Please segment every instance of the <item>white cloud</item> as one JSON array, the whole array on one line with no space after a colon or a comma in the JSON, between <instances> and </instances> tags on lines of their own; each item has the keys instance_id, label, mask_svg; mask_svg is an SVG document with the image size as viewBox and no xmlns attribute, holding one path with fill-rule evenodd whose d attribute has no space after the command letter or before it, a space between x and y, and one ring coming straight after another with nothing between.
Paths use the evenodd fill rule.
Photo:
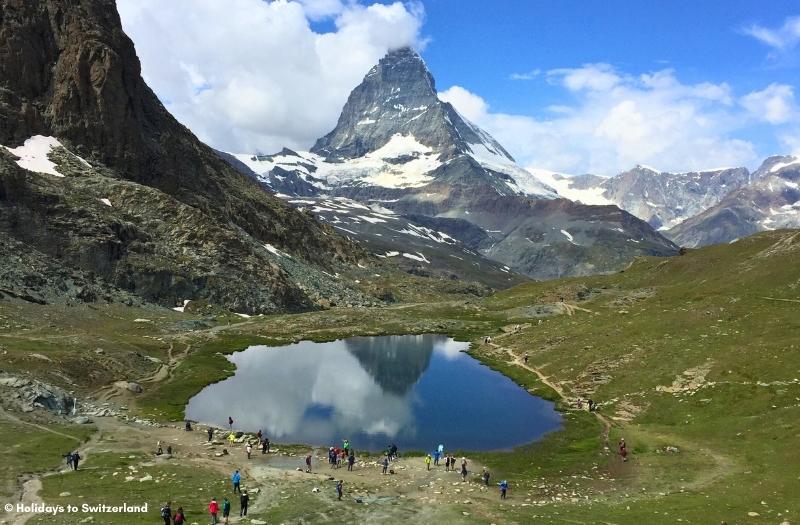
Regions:
<instances>
[{"instance_id":1,"label":"white cloud","mask_svg":"<svg viewBox=\"0 0 800 525\"><path fill-rule=\"evenodd\" d=\"M795 104L793 88L789 85L773 83L764 89L759 91L752 92L742 97L741 103L750 113L753 118L772 124L780 124L788 122L796 118L798 112Z\"/></svg>"},{"instance_id":2,"label":"white cloud","mask_svg":"<svg viewBox=\"0 0 800 525\"><path fill-rule=\"evenodd\" d=\"M671 171L685 171L721 166L753 166L760 158L753 144L736 136L754 121L750 108L743 106L747 100L754 105L757 100L772 110L761 114L783 121L781 101L789 103L785 86L778 85L737 99L728 85L705 82L696 84L683 84L671 69L640 75L625 74L606 64L589 64L578 68L553 70L546 74L550 82L562 87L574 98L573 103L549 107L547 116L537 117L492 112L481 97L457 85L443 92L440 97L451 102L465 116L489 131L524 165L568 173L590 173L612 175L640 163Z\"/></svg>"},{"instance_id":3,"label":"white cloud","mask_svg":"<svg viewBox=\"0 0 800 525\"><path fill-rule=\"evenodd\" d=\"M223 150L274 152L285 146L304 149L333 128L347 96L369 70L388 50L408 45L421 46L420 31L424 16L420 3L401 3L364 5L352 1L328 0L273 1L249 0L174 0L166 3L156 0L117 0L125 32L133 39L142 64L143 76L172 113L208 144ZM324 34L313 32L310 20L332 19L336 30Z\"/></svg>"},{"instance_id":4,"label":"white cloud","mask_svg":"<svg viewBox=\"0 0 800 525\"><path fill-rule=\"evenodd\" d=\"M791 131L785 132L779 135L779 140L782 147L791 155L800 156L800 128L796 128Z\"/></svg>"},{"instance_id":5,"label":"white cloud","mask_svg":"<svg viewBox=\"0 0 800 525\"><path fill-rule=\"evenodd\" d=\"M744 29L745 34L747 34L778 51L783 52L791 50L800 43L800 16L793 16L787 18L781 26L777 28L769 28L756 24L754 24Z\"/></svg>"},{"instance_id":6,"label":"white cloud","mask_svg":"<svg viewBox=\"0 0 800 525\"><path fill-rule=\"evenodd\" d=\"M513 73L508 76L512 80L532 80L538 77L541 73L541 69L534 69L527 72L521 73Z\"/></svg>"},{"instance_id":7,"label":"white cloud","mask_svg":"<svg viewBox=\"0 0 800 525\"><path fill-rule=\"evenodd\" d=\"M619 84L623 80L616 73L610 65L602 63L596 64L587 64L580 68L568 69L559 69L548 71L548 77L559 81L571 91L581 91L585 90L600 91L607 91Z\"/></svg>"}]
</instances>

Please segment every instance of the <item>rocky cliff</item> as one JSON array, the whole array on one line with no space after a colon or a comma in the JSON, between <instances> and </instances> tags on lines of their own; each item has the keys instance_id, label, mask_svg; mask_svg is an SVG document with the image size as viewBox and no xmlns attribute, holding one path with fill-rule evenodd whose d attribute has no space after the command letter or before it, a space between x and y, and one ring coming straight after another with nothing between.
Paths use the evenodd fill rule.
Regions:
<instances>
[{"instance_id":1,"label":"rocky cliff","mask_svg":"<svg viewBox=\"0 0 800 525\"><path fill-rule=\"evenodd\" d=\"M7 146L0 162L0 221L3 233L78 268L105 276L112 284L162 303L201 296L249 312L312 308L314 297L332 288L344 293L342 286L332 282L319 271L365 259L365 252L307 214L300 213L260 188L257 183L233 169L170 115L141 77L134 46L122 30L113 0L41 1L3 0L0 6L0 144ZM60 154L59 173L35 174L38 169L19 170L25 164L10 151L25 151L25 141L37 136L55 137L63 147L44 152L46 157ZM285 268L289 264L296 275L308 271L307 287ZM113 205L98 204L100 198L109 200ZM286 255L277 257L267 246Z\"/></svg>"}]
</instances>

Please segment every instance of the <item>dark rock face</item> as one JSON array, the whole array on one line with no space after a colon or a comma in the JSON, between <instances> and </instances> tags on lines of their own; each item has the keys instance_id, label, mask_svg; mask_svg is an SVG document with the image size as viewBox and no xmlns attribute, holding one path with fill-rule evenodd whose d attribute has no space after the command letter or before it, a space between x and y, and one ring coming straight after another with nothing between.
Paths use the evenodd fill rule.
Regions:
<instances>
[{"instance_id":1,"label":"dark rock face","mask_svg":"<svg viewBox=\"0 0 800 525\"><path fill-rule=\"evenodd\" d=\"M77 267L108 277L116 285L163 304L177 296L192 298L199 295L243 311L265 310L310 308L315 290L301 290L274 264L259 266L265 242L290 253L300 263L326 267L354 263L365 257L362 250L306 214L299 213L224 162L168 113L140 76L140 66L132 43L122 30L113 0L51 1L36 2L5 0L0 5L0 144L15 147L34 134L57 136L71 151L90 161L96 169L88 180L64 182L62 189L15 170L6 156L2 171L2 222L5 233ZM102 191L117 191L134 200L141 199L156 208L143 211L141 202L131 202L132 216L109 222L74 206L80 191L89 186L109 186ZM190 272L190 263L178 255L146 260L169 244L189 250L200 248L209 265ZM115 185L101 178L124 179L136 185ZM26 221L38 221L42 234L36 233ZM136 258L138 253L142 264L126 265ZM236 266L252 266L242 275ZM248 299L252 287L259 298Z\"/></svg>"},{"instance_id":2,"label":"dark rock face","mask_svg":"<svg viewBox=\"0 0 800 525\"><path fill-rule=\"evenodd\" d=\"M796 157L788 156L778 156L767 158L760 168L753 173L754 181L731 192L716 205L674 227L668 232L670 237L681 246L694 247L730 242L760 231L784 228L800 228L800 163Z\"/></svg>"},{"instance_id":3,"label":"dark rock face","mask_svg":"<svg viewBox=\"0 0 800 525\"><path fill-rule=\"evenodd\" d=\"M483 143L497 153L513 161L511 157L495 140L466 122L454 109L451 104L438 100L434 80L420 56L408 47L391 52L369 71L360 85L352 91L343 109L335 129L317 141L311 152L332 159L360 157L383 146L396 134L412 135L422 143L442 153L442 161L470 150L469 144Z\"/></svg>"}]
</instances>

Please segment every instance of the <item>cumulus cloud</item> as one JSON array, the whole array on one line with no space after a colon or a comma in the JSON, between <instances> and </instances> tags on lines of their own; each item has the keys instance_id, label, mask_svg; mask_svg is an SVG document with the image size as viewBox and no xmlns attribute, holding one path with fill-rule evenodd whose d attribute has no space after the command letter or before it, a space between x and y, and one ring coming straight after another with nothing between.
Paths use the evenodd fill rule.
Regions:
<instances>
[{"instance_id":1,"label":"cumulus cloud","mask_svg":"<svg viewBox=\"0 0 800 525\"><path fill-rule=\"evenodd\" d=\"M789 85L773 83L763 90L752 92L742 97L741 102L754 118L772 124L782 124L790 121L796 118L798 112L795 104L793 88Z\"/></svg>"},{"instance_id":2,"label":"cumulus cloud","mask_svg":"<svg viewBox=\"0 0 800 525\"><path fill-rule=\"evenodd\" d=\"M800 16L793 16L785 19L784 23L780 27L774 28L769 28L756 24L744 28L744 33L749 35L777 51L782 52L788 51L796 47L800 42Z\"/></svg>"},{"instance_id":3,"label":"cumulus cloud","mask_svg":"<svg viewBox=\"0 0 800 525\"><path fill-rule=\"evenodd\" d=\"M668 171L685 171L728 166L752 166L760 160L754 144L737 136L758 120L781 125L797 114L791 87L779 84L737 98L728 84L704 82L693 84L682 83L670 69L639 75L626 74L607 64L589 64L581 67L548 71L545 77L572 97L573 103L550 107L543 118L494 112L480 96L460 86L451 87L440 94L440 98L449 101L466 117L489 131L524 165L568 173L590 173L612 175L641 162Z\"/></svg>"},{"instance_id":4,"label":"cumulus cloud","mask_svg":"<svg viewBox=\"0 0 800 525\"><path fill-rule=\"evenodd\" d=\"M133 39L142 64L143 76L171 112L203 140L218 149L240 152L274 152L283 147L308 148L314 140L331 130L348 95L375 62L391 49L409 45L419 47L424 43L419 35L425 14L419 3L363 4L348 0L278 0L271 2L259 0L176 0L168 2L157 0L117 0L125 32ZM310 23L319 20L331 20L335 29L327 33L316 33Z\"/></svg>"}]
</instances>

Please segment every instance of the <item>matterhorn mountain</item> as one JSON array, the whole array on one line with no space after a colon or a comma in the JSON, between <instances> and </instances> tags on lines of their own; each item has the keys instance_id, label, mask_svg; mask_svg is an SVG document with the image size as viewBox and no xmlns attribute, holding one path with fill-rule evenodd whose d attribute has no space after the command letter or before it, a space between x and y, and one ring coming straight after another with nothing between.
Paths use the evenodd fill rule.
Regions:
<instances>
[{"instance_id":1,"label":"matterhorn mountain","mask_svg":"<svg viewBox=\"0 0 800 525\"><path fill-rule=\"evenodd\" d=\"M645 165L638 165L633 168L608 178L592 175L567 176L543 170L531 170L542 182L551 186L563 197L589 204L614 204L647 222L656 229L667 230L717 204L730 192L753 181L754 177L745 167L712 169L695 172L674 173L662 171Z\"/></svg>"},{"instance_id":2,"label":"matterhorn mountain","mask_svg":"<svg viewBox=\"0 0 800 525\"><path fill-rule=\"evenodd\" d=\"M752 175L754 181L730 192L720 202L699 214L677 225L667 233L676 242L687 247L697 247L711 244L731 242L760 231L788 228L800 228L800 157L790 156L770 156Z\"/></svg>"},{"instance_id":3,"label":"matterhorn mountain","mask_svg":"<svg viewBox=\"0 0 800 525\"><path fill-rule=\"evenodd\" d=\"M350 94L335 128L316 142L309 152L285 150L273 155L247 154L221 155L231 163L295 205L307 209L345 234L359 239L380 256L410 255L423 267L443 243L502 264L501 269L516 271L538 279L618 270L639 255L670 255L678 248L646 223L615 206L590 206L560 198L555 190L516 164L515 160L493 137L460 115L452 105L438 98L433 77L419 55L409 47L389 52ZM412 253L403 249L404 243L425 237L422 245L415 245ZM380 235L384 254L375 249L376 233ZM364 208L356 212L345 212L353 206ZM376 223L387 231L375 232ZM453 252L450 260L463 256Z\"/></svg>"}]
</instances>

